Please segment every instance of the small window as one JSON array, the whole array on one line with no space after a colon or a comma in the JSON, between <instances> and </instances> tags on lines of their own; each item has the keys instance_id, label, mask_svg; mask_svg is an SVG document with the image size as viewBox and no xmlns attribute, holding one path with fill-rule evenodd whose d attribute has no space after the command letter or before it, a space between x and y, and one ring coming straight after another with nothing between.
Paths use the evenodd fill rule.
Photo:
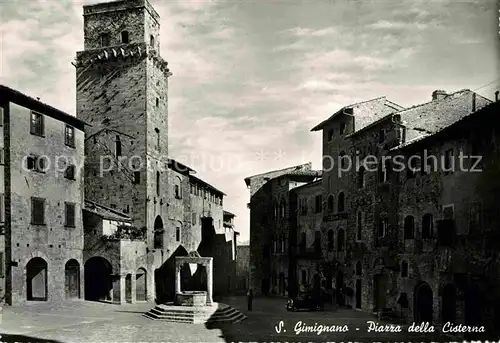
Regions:
<instances>
[{"instance_id":1,"label":"small window","mask_svg":"<svg viewBox=\"0 0 500 343\"><path fill-rule=\"evenodd\" d=\"M196 213L192 213L192 224L195 225L196 225L197 221L197 215Z\"/></svg>"},{"instance_id":2,"label":"small window","mask_svg":"<svg viewBox=\"0 0 500 343\"><path fill-rule=\"evenodd\" d=\"M358 189L361 189L365 187L365 169L362 165L359 169L357 176L357 183Z\"/></svg>"},{"instance_id":3,"label":"small window","mask_svg":"<svg viewBox=\"0 0 500 343\"><path fill-rule=\"evenodd\" d=\"M344 212L345 208L345 196L343 192L340 192L338 196L338 202L337 207L338 205L338 211L339 213Z\"/></svg>"},{"instance_id":4,"label":"small window","mask_svg":"<svg viewBox=\"0 0 500 343\"><path fill-rule=\"evenodd\" d=\"M346 126L344 122L343 121L340 125L340 133L342 136L345 132L345 130Z\"/></svg>"},{"instance_id":5,"label":"small window","mask_svg":"<svg viewBox=\"0 0 500 343\"><path fill-rule=\"evenodd\" d=\"M3 165L5 162L4 152L4 148L2 148L4 147L0 148L0 165Z\"/></svg>"},{"instance_id":6,"label":"small window","mask_svg":"<svg viewBox=\"0 0 500 343\"><path fill-rule=\"evenodd\" d=\"M415 226L414 217L412 216L406 216L404 220L404 239L406 240L410 240L415 238Z\"/></svg>"},{"instance_id":7,"label":"small window","mask_svg":"<svg viewBox=\"0 0 500 343\"><path fill-rule=\"evenodd\" d=\"M26 164L27 162L26 168L33 171L40 172L42 173L46 171L46 157L41 157L33 155L31 155L27 157Z\"/></svg>"},{"instance_id":8,"label":"small window","mask_svg":"<svg viewBox=\"0 0 500 343\"><path fill-rule=\"evenodd\" d=\"M327 206L329 212L333 211L334 207L334 200L333 195L331 195L328 197Z\"/></svg>"},{"instance_id":9,"label":"small window","mask_svg":"<svg viewBox=\"0 0 500 343\"><path fill-rule=\"evenodd\" d=\"M156 173L156 191L158 197L160 194L160 173L158 170Z\"/></svg>"},{"instance_id":10,"label":"small window","mask_svg":"<svg viewBox=\"0 0 500 343\"><path fill-rule=\"evenodd\" d=\"M73 203L65 203L65 226L70 227L75 227L75 204Z\"/></svg>"},{"instance_id":11,"label":"small window","mask_svg":"<svg viewBox=\"0 0 500 343\"><path fill-rule=\"evenodd\" d=\"M108 33L102 33L100 39L101 37L101 47L106 47L110 45L110 37Z\"/></svg>"},{"instance_id":12,"label":"small window","mask_svg":"<svg viewBox=\"0 0 500 343\"><path fill-rule=\"evenodd\" d=\"M117 134L115 144L115 153L116 157L118 157L122 156L122 146L121 141L119 136Z\"/></svg>"},{"instance_id":13,"label":"small window","mask_svg":"<svg viewBox=\"0 0 500 343\"><path fill-rule=\"evenodd\" d=\"M31 198L31 223L35 225L44 225L45 223L45 199L37 198Z\"/></svg>"},{"instance_id":14,"label":"small window","mask_svg":"<svg viewBox=\"0 0 500 343\"><path fill-rule=\"evenodd\" d=\"M158 106L159 108L159 98L156 98L155 103L157 108Z\"/></svg>"},{"instance_id":15,"label":"small window","mask_svg":"<svg viewBox=\"0 0 500 343\"><path fill-rule=\"evenodd\" d=\"M3 126L4 122L4 108L0 106L0 127Z\"/></svg>"},{"instance_id":16,"label":"small window","mask_svg":"<svg viewBox=\"0 0 500 343\"><path fill-rule=\"evenodd\" d=\"M156 136L156 142L157 150L160 151L161 151L160 134L160 130L157 128L155 128Z\"/></svg>"},{"instance_id":17,"label":"small window","mask_svg":"<svg viewBox=\"0 0 500 343\"><path fill-rule=\"evenodd\" d=\"M381 238L386 236L387 234L388 223L388 219L386 218L382 218L379 220L378 231L378 237Z\"/></svg>"},{"instance_id":18,"label":"small window","mask_svg":"<svg viewBox=\"0 0 500 343\"><path fill-rule=\"evenodd\" d=\"M328 251L333 251L334 245L334 234L333 230L330 229L328 232Z\"/></svg>"},{"instance_id":19,"label":"small window","mask_svg":"<svg viewBox=\"0 0 500 343\"><path fill-rule=\"evenodd\" d=\"M124 44L128 44L129 42L129 35L128 31L122 31L121 34L121 42Z\"/></svg>"},{"instance_id":20,"label":"small window","mask_svg":"<svg viewBox=\"0 0 500 343\"><path fill-rule=\"evenodd\" d=\"M68 165L66 168L64 176L67 179L71 180L75 180L75 169L76 169L75 165Z\"/></svg>"},{"instance_id":21,"label":"small window","mask_svg":"<svg viewBox=\"0 0 500 343\"><path fill-rule=\"evenodd\" d=\"M153 35L150 35L150 44L153 48L155 44L155 40Z\"/></svg>"},{"instance_id":22,"label":"small window","mask_svg":"<svg viewBox=\"0 0 500 343\"><path fill-rule=\"evenodd\" d=\"M44 135L44 116L41 114L37 112L32 111L31 114L31 121L30 130L31 134L43 137Z\"/></svg>"},{"instance_id":23,"label":"small window","mask_svg":"<svg viewBox=\"0 0 500 343\"><path fill-rule=\"evenodd\" d=\"M135 171L134 173L133 184L140 184L140 171Z\"/></svg>"},{"instance_id":24,"label":"small window","mask_svg":"<svg viewBox=\"0 0 500 343\"><path fill-rule=\"evenodd\" d=\"M408 262L404 261L402 261L401 266L401 277L403 278L407 278L408 276Z\"/></svg>"},{"instance_id":25,"label":"small window","mask_svg":"<svg viewBox=\"0 0 500 343\"><path fill-rule=\"evenodd\" d=\"M362 239L362 226L363 228L362 217L363 216L362 212L358 212L357 215L356 232L356 239L357 241L361 241Z\"/></svg>"},{"instance_id":26,"label":"small window","mask_svg":"<svg viewBox=\"0 0 500 343\"><path fill-rule=\"evenodd\" d=\"M423 216L422 221L422 238L425 239L429 239L433 237L434 235L434 223L432 214L427 213Z\"/></svg>"},{"instance_id":27,"label":"small window","mask_svg":"<svg viewBox=\"0 0 500 343\"><path fill-rule=\"evenodd\" d=\"M4 194L0 194L0 223L4 223L5 221L5 196Z\"/></svg>"},{"instance_id":28,"label":"small window","mask_svg":"<svg viewBox=\"0 0 500 343\"><path fill-rule=\"evenodd\" d=\"M72 126L66 125L65 128L65 145L75 148L75 137L74 132L75 134L75 130Z\"/></svg>"},{"instance_id":29,"label":"small window","mask_svg":"<svg viewBox=\"0 0 500 343\"><path fill-rule=\"evenodd\" d=\"M328 132L328 141L332 141L334 136L334 129L330 129Z\"/></svg>"},{"instance_id":30,"label":"small window","mask_svg":"<svg viewBox=\"0 0 500 343\"><path fill-rule=\"evenodd\" d=\"M181 239L180 228L176 228L176 242L180 242Z\"/></svg>"}]
</instances>

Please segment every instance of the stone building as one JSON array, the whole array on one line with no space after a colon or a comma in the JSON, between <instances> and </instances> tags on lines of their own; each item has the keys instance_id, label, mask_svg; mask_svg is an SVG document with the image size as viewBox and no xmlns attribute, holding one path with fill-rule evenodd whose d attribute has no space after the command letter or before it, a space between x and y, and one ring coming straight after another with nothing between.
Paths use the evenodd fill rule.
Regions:
<instances>
[{"instance_id":1,"label":"stone building","mask_svg":"<svg viewBox=\"0 0 500 343\"><path fill-rule=\"evenodd\" d=\"M249 205L250 211L250 270L251 286L255 294L272 294L283 295L287 293L289 273L289 243L290 224L296 220L296 215L290 211L290 189L308 183L322 174L311 169L311 163L305 164L248 177L244 180L251 192Z\"/></svg>"},{"instance_id":2,"label":"stone building","mask_svg":"<svg viewBox=\"0 0 500 343\"><path fill-rule=\"evenodd\" d=\"M81 298L83 294L83 232L81 215L83 206L83 176L79 166L83 165L84 151L84 122L72 116L17 91L0 85L0 221L1 225L0 246L0 263L1 297L7 304L18 305L28 300L41 300L58 301L70 298Z\"/></svg>"},{"instance_id":3,"label":"stone building","mask_svg":"<svg viewBox=\"0 0 500 343\"><path fill-rule=\"evenodd\" d=\"M329 253L333 247L333 236L329 234L330 244L327 251L322 251L323 240L321 232L323 221L323 205L322 198L323 194L322 179L293 188L290 195L291 212L295 213L290 224L290 252L289 256L290 260L289 267L290 269L288 286L290 295L296 295L299 290L316 289L321 287L325 277L322 272L323 270L322 266L325 254Z\"/></svg>"},{"instance_id":4,"label":"stone building","mask_svg":"<svg viewBox=\"0 0 500 343\"><path fill-rule=\"evenodd\" d=\"M250 245L237 245L236 266L236 282L235 293L245 295L249 289L250 285Z\"/></svg>"},{"instance_id":5,"label":"stone building","mask_svg":"<svg viewBox=\"0 0 500 343\"><path fill-rule=\"evenodd\" d=\"M349 136L388 114L401 110L402 107L388 100L384 97L374 99L357 103L344 107L312 129L311 131L322 131L323 139L322 155L323 159L323 192L322 196L323 220L322 231L323 243L323 251L325 251L324 272L325 276L328 280L326 285L336 290L337 303L344 305L346 300L343 294L346 276L352 269L346 258L346 254L348 238L352 233L350 216L353 210L351 206L350 181L350 173L357 168L356 155L351 156L352 141ZM370 152L364 151L365 155Z\"/></svg>"}]
</instances>

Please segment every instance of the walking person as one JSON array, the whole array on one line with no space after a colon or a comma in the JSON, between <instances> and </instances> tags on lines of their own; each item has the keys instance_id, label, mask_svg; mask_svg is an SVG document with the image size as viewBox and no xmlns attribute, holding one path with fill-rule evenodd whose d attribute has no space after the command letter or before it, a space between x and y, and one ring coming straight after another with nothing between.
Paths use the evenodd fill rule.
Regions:
<instances>
[{"instance_id":1,"label":"walking person","mask_svg":"<svg viewBox=\"0 0 500 343\"><path fill-rule=\"evenodd\" d=\"M250 288L247 294L247 301L248 311L252 311L253 294L252 288L251 290Z\"/></svg>"}]
</instances>

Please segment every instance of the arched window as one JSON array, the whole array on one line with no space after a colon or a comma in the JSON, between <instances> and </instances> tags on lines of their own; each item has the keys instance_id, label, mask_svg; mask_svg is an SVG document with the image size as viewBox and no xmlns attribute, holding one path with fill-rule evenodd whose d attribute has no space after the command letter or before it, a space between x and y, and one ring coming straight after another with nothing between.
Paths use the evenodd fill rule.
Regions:
<instances>
[{"instance_id":1,"label":"arched window","mask_svg":"<svg viewBox=\"0 0 500 343\"><path fill-rule=\"evenodd\" d=\"M160 194L160 173L158 170L156 173L156 191L158 197Z\"/></svg>"},{"instance_id":2,"label":"arched window","mask_svg":"<svg viewBox=\"0 0 500 343\"><path fill-rule=\"evenodd\" d=\"M334 245L334 233L332 229L331 228L328 232L328 251L333 251Z\"/></svg>"},{"instance_id":3,"label":"arched window","mask_svg":"<svg viewBox=\"0 0 500 343\"><path fill-rule=\"evenodd\" d=\"M328 210L329 211L333 211L334 207L334 200L333 195L329 195L327 202Z\"/></svg>"},{"instance_id":4,"label":"arched window","mask_svg":"<svg viewBox=\"0 0 500 343\"><path fill-rule=\"evenodd\" d=\"M358 171L357 178L357 185L359 189L364 188L365 186L365 168L362 166L361 166Z\"/></svg>"},{"instance_id":5,"label":"arched window","mask_svg":"<svg viewBox=\"0 0 500 343\"><path fill-rule=\"evenodd\" d=\"M286 208L286 204L284 200L282 200L281 205L281 217L284 218L285 216Z\"/></svg>"},{"instance_id":6,"label":"arched window","mask_svg":"<svg viewBox=\"0 0 500 343\"><path fill-rule=\"evenodd\" d=\"M122 156L122 147L120 138L117 134L115 142L115 154L117 157Z\"/></svg>"},{"instance_id":7,"label":"arched window","mask_svg":"<svg viewBox=\"0 0 500 343\"><path fill-rule=\"evenodd\" d=\"M356 264L355 269L355 273L357 276L361 276L362 274L362 265L360 261L359 260Z\"/></svg>"},{"instance_id":8,"label":"arched window","mask_svg":"<svg viewBox=\"0 0 500 343\"><path fill-rule=\"evenodd\" d=\"M414 217L412 216L406 216L404 220L404 239L414 239L415 237L415 230Z\"/></svg>"},{"instance_id":9,"label":"arched window","mask_svg":"<svg viewBox=\"0 0 500 343\"><path fill-rule=\"evenodd\" d=\"M346 156L344 155L346 155L344 151L341 151L339 155L339 163L342 169L343 167L343 170L346 166L346 163L348 159L344 157Z\"/></svg>"},{"instance_id":10,"label":"arched window","mask_svg":"<svg viewBox=\"0 0 500 343\"><path fill-rule=\"evenodd\" d=\"M362 239L362 225L363 227L362 218L362 212L358 212L357 214L356 231L356 240L361 241Z\"/></svg>"},{"instance_id":11,"label":"arched window","mask_svg":"<svg viewBox=\"0 0 500 343\"><path fill-rule=\"evenodd\" d=\"M408 262L404 261L402 261L401 266L401 277L406 278L408 277Z\"/></svg>"},{"instance_id":12,"label":"arched window","mask_svg":"<svg viewBox=\"0 0 500 343\"><path fill-rule=\"evenodd\" d=\"M154 47L155 45L155 40L153 35L150 35L150 43L151 47Z\"/></svg>"},{"instance_id":13,"label":"arched window","mask_svg":"<svg viewBox=\"0 0 500 343\"><path fill-rule=\"evenodd\" d=\"M180 199L182 198L181 185L181 181L179 177L176 177L175 179L174 190L174 194L176 199Z\"/></svg>"},{"instance_id":14,"label":"arched window","mask_svg":"<svg viewBox=\"0 0 500 343\"><path fill-rule=\"evenodd\" d=\"M428 213L423 216L422 221L422 238L424 239L428 239L433 237L434 233L434 225L433 218L432 214Z\"/></svg>"},{"instance_id":15,"label":"arched window","mask_svg":"<svg viewBox=\"0 0 500 343\"><path fill-rule=\"evenodd\" d=\"M278 216L278 206L276 202L275 202L273 206L274 210L273 216L274 214L274 218L275 220Z\"/></svg>"},{"instance_id":16,"label":"arched window","mask_svg":"<svg viewBox=\"0 0 500 343\"><path fill-rule=\"evenodd\" d=\"M345 239L345 233L343 229L339 229L338 233L337 242L337 250L338 252L342 252L344 251Z\"/></svg>"},{"instance_id":17,"label":"arched window","mask_svg":"<svg viewBox=\"0 0 500 343\"><path fill-rule=\"evenodd\" d=\"M158 128L155 128L156 136L156 140L157 150L159 151L161 150L160 137L160 132Z\"/></svg>"},{"instance_id":18,"label":"arched window","mask_svg":"<svg viewBox=\"0 0 500 343\"><path fill-rule=\"evenodd\" d=\"M344 212L345 208L345 196L343 192L340 192L338 196L338 212Z\"/></svg>"},{"instance_id":19,"label":"arched window","mask_svg":"<svg viewBox=\"0 0 500 343\"><path fill-rule=\"evenodd\" d=\"M122 31L121 34L121 42L124 44L128 44L129 42L129 35L128 31Z\"/></svg>"}]
</instances>

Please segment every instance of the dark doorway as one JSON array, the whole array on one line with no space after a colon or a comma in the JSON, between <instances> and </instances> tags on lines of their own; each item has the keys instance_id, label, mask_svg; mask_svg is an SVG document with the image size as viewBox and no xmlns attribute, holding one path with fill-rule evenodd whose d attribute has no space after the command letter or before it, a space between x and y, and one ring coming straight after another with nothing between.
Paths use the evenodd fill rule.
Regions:
<instances>
[{"instance_id":1,"label":"dark doorway","mask_svg":"<svg viewBox=\"0 0 500 343\"><path fill-rule=\"evenodd\" d=\"M146 301L147 299L147 274L145 269L141 268L137 270L136 275L136 301Z\"/></svg>"},{"instance_id":2,"label":"dark doorway","mask_svg":"<svg viewBox=\"0 0 500 343\"><path fill-rule=\"evenodd\" d=\"M39 257L35 257L28 262L26 266L27 295L27 300L40 301L47 301L47 262L43 259Z\"/></svg>"},{"instance_id":3,"label":"dark doorway","mask_svg":"<svg viewBox=\"0 0 500 343\"><path fill-rule=\"evenodd\" d=\"M432 323L433 319L433 293L431 287L427 283L423 282L415 286L414 295L414 320L416 323L427 322Z\"/></svg>"},{"instance_id":4,"label":"dark doorway","mask_svg":"<svg viewBox=\"0 0 500 343\"><path fill-rule=\"evenodd\" d=\"M131 274L127 274L125 278L125 298L126 302L131 303L132 303L132 276Z\"/></svg>"},{"instance_id":5,"label":"dark doorway","mask_svg":"<svg viewBox=\"0 0 500 343\"><path fill-rule=\"evenodd\" d=\"M355 305L357 309L361 309L362 305L362 281L361 279L357 279L356 282L356 294Z\"/></svg>"},{"instance_id":6,"label":"dark doorway","mask_svg":"<svg viewBox=\"0 0 500 343\"><path fill-rule=\"evenodd\" d=\"M261 282L261 288L262 294L267 295L269 294L270 280L267 278L263 278Z\"/></svg>"},{"instance_id":7,"label":"dark doorway","mask_svg":"<svg viewBox=\"0 0 500 343\"><path fill-rule=\"evenodd\" d=\"M111 300L112 281L111 276L112 269L110 263L104 258L96 256L91 258L85 263L84 270L85 298L86 300L95 301L107 301Z\"/></svg>"},{"instance_id":8,"label":"dark doorway","mask_svg":"<svg viewBox=\"0 0 500 343\"><path fill-rule=\"evenodd\" d=\"M386 293L388 285L387 275L383 274L378 274L374 275L374 295L373 293L374 299L375 311L380 310L386 308L387 301L386 297Z\"/></svg>"},{"instance_id":9,"label":"dark doorway","mask_svg":"<svg viewBox=\"0 0 500 343\"><path fill-rule=\"evenodd\" d=\"M476 284L471 284L466 288L465 295L465 325L470 326L482 326L482 298Z\"/></svg>"},{"instance_id":10,"label":"dark doorway","mask_svg":"<svg viewBox=\"0 0 500 343\"><path fill-rule=\"evenodd\" d=\"M442 296L442 317L443 323L450 322L454 322L456 319L456 287L452 284L448 284L443 287Z\"/></svg>"},{"instance_id":11,"label":"dark doorway","mask_svg":"<svg viewBox=\"0 0 500 343\"><path fill-rule=\"evenodd\" d=\"M177 249L161 267L155 270L155 276L156 303L164 303L170 301L174 301L175 295L175 280L176 276L175 265L175 256L186 256L189 254L181 244Z\"/></svg>"},{"instance_id":12,"label":"dark doorway","mask_svg":"<svg viewBox=\"0 0 500 343\"><path fill-rule=\"evenodd\" d=\"M336 281L336 291L335 289L336 297L336 301L339 306L345 306L344 287L344 277L343 273L339 271L337 274Z\"/></svg>"},{"instance_id":13,"label":"dark doorway","mask_svg":"<svg viewBox=\"0 0 500 343\"><path fill-rule=\"evenodd\" d=\"M71 259L66 263L65 268L65 293L66 299L80 299L80 265L75 259Z\"/></svg>"}]
</instances>

